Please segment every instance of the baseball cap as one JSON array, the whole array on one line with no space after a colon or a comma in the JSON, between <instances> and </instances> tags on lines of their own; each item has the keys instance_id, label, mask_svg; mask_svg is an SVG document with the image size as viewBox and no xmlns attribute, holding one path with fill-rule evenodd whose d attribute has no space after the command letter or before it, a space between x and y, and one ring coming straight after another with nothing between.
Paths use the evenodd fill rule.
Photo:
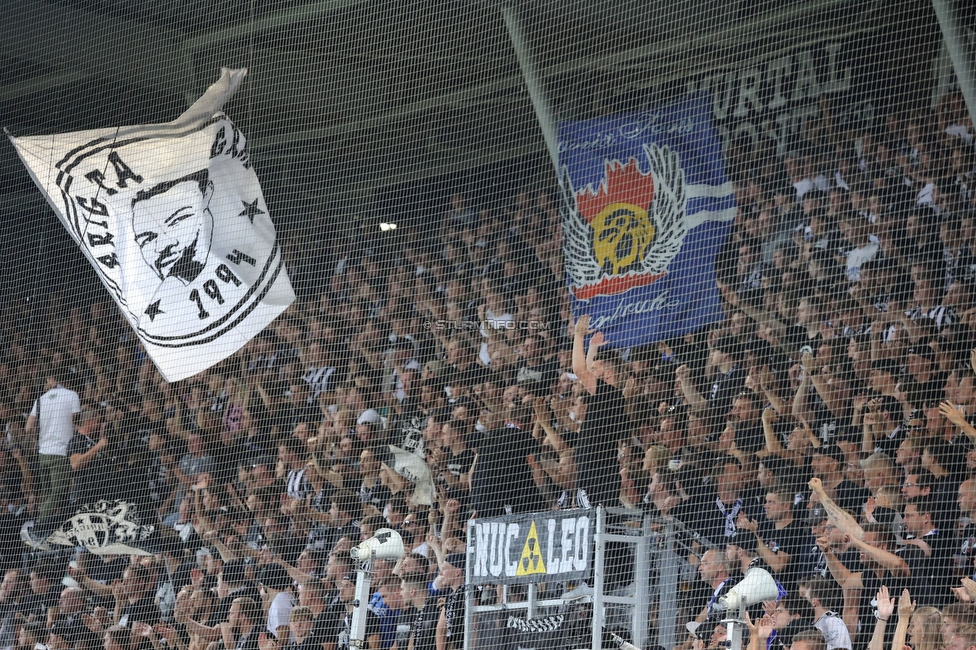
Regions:
<instances>
[{"instance_id":1,"label":"baseball cap","mask_svg":"<svg viewBox=\"0 0 976 650\"><path fill-rule=\"evenodd\" d=\"M269 588L278 591L282 591L292 584L293 582L286 569L280 563L270 563L265 566L260 573L259 578L260 583Z\"/></svg>"},{"instance_id":2,"label":"baseball cap","mask_svg":"<svg viewBox=\"0 0 976 650\"><path fill-rule=\"evenodd\" d=\"M813 507L809 509L806 519L806 525L813 526L819 524L828 518L825 510L819 503Z\"/></svg>"},{"instance_id":3,"label":"baseball cap","mask_svg":"<svg viewBox=\"0 0 976 650\"><path fill-rule=\"evenodd\" d=\"M458 569L464 571L466 567L466 554L462 553L450 553L445 558L445 562Z\"/></svg>"},{"instance_id":4,"label":"baseball cap","mask_svg":"<svg viewBox=\"0 0 976 650\"><path fill-rule=\"evenodd\" d=\"M728 355L734 360L740 360L743 352L743 346L734 336L721 336L714 344L714 349Z\"/></svg>"},{"instance_id":5,"label":"baseball cap","mask_svg":"<svg viewBox=\"0 0 976 650\"><path fill-rule=\"evenodd\" d=\"M843 465L845 461L845 455L839 446L835 444L826 444L813 450L813 454L825 456L835 460L839 465Z\"/></svg>"},{"instance_id":6,"label":"baseball cap","mask_svg":"<svg viewBox=\"0 0 976 650\"><path fill-rule=\"evenodd\" d=\"M897 376L899 372L899 364L892 359L878 359L871 362L871 369Z\"/></svg>"},{"instance_id":7,"label":"baseball cap","mask_svg":"<svg viewBox=\"0 0 976 650\"><path fill-rule=\"evenodd\" d=\"M928 344L918 344L908 349L908 355L917 355L930 361L935 361L936 356L934 351Z\"/></svg>"}]
</instances>

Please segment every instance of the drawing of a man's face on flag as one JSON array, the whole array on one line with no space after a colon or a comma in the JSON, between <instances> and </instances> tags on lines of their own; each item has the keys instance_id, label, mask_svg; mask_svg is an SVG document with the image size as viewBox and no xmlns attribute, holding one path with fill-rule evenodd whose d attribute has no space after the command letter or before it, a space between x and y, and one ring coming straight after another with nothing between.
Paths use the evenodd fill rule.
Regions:
<instances>
[{"instance_id":1,"label":"drawing of a man's face on flag","mask_svg":"<svg viewBox=\"0 0 976 650\"><path fill-rule=\"evenodd\" d=\"M209 209L214 190L206 169L196 173L138 192L132 202L132 226L135 240L145 261L161 279L174 276L186 285L198 277L206 265L210 250L213 227L213 216Z\"/></svg>"},{"instance_id":2,"label":"drawing of a man's face on flag","mask_svg":"<svg viewBox=\"0 0 976 650\"><path fill-rule=\"evenodd\" d=\"M193 375L232 354L275 319L295 298L286 272L282 250L256 173L251 163L246 136L219 110L243 76L243 71L229 72L178 120L165 124L122 127L47 136L12 138L12 142L54 210L95 271L164 377L171 382Z\"/></svg>"}]
</instances>

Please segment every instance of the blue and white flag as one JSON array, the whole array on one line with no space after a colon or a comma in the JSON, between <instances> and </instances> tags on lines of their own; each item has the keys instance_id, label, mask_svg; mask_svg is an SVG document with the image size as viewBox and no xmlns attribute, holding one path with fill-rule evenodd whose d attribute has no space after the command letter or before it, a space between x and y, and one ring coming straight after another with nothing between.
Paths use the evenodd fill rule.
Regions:
<instances>
[{"instance_id":1,"label":"blue and white flag","mask_svg":"<svg viewBox=\"0 0 976 650\"><path fill-rule=\"evenodd\" d=\"M604 333L609 347L626 348L668 339L700 328L723 318L713 264L737 211L732 184L726 177L720 141L711 123L709 95L698 93L652 111L575 122L560 122L558 150L563 196L564 256L575 316L589 313L591 327Z\"/></svg>"},{"instance_id":2,"label":"blue and white flag","mask_svg":"<svg viewBox=\"0 0 976 650\"><path fill-rule=\"evenodd\" d=\"M162 375L171 382L197 374L236 352L287 308L295 299L285 267L279 242L241 131L220 110L242 81L247 70L224 70L220 80L176 121L166 124L114 128L46 136L10 138L33 179L118 305Z\"/></svg>"}]
</instances>

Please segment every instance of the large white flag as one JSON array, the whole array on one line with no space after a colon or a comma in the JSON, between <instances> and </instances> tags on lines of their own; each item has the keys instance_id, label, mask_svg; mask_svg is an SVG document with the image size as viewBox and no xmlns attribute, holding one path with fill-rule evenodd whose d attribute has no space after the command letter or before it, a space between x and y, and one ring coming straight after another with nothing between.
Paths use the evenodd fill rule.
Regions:
<instances>
[{"instance_id":1,"label":"large white flag","mask_svg":"<svg viewBox=\"0 0 976 650\"><path fill-rule=\"evenodd\" d=\"M219 81L176 121L167 124L125 127L47 136L11 138L24 164L127 318L164 377L171 382L194 375L234 353L284 311L295 299L284 265L281 249L256 175L249 160L246 139L220 110L242 81L247 70L224 70Z\"/></svg>"}]
</instances>

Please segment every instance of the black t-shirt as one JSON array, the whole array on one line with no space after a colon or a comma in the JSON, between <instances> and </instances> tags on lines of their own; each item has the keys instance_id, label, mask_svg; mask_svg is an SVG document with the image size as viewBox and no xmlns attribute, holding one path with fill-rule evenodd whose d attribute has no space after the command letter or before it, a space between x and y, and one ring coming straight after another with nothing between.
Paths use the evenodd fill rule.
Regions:
<instances>
[{"instance_id":1,"label":"black t-shirt","mask_svg":"<svg viewBox=\"0 0 976 650\"><path fill-rule=\"evenodd\" d=\"M619 500L620 484L617 442L630 437L630 423L625 411L625 402L622 391L598 378L596 394L586 396L587 410L574 451L577 468L577 487L585 491L589 504L593 507L599 505L616 506Z\"/></svg>"},{"instance_id":2,"label":"black t-shirt","mask_svg":"<svg viewBox=\"0 0 976 650\"><path fill-rule=\"evenodd\" d=\"M411 635L413 622L417 618L418 610L415 608L407 606L401 612L397 620L396 624L394 637L397 648L408 648L410 635Z\"/></svg>"},{"instance_id":3,"label":"black t-shirt","mask_svg":"<svg viewBox=\"0 0 976 650\"><path fill-rule=\"evenodd\" d=\"M392 497L390 489L382 485L378 480L371 488L367 488L365 484L360 484L359 492L360 498L364 505L372 505L382 512L386 504Z\"/></svg>"},{"instance_id":4,"label":"black t-shirt","mask_svg":"<svg viewBox=\"0 0 976 650\"><path fill-rule=\"evenodd\" d=\"M845 479L835 487L835 501L840 507L853 513L857 517L862 511L865 503L871 495L869 491L860 487L849 480Z\"/></svg>"},{"instance_id":5,"label":"black t-shirt","mask_svg":"<svg viewBox=\"0 0 976 650\"><path fill-rule=\"evenodd\" d=\"M512 427L487 431L480 444L478 462L471 480L472 486L472 504L481 518L504 515L506 505L511 506L513 512L537 512L545 506L533 480L531 469L525 457L538 452L538 445L529 432Z\"/></svg>"},{"instance_id":6,"label":"black t-shirt","mask_svg":"<svg viewBox=\"0 0 976 650\"><path fill-rule=\"evenodd\" d=\"M796 520L792 521L789 525L777 530L774 523L768 520L761 523L759 532L764 544L774 553L784 553L790 556L789 564L780 572L774 573L774 577L782 583L789 593L794 593L797 581L806 575L805 554L815 543L809 532L809 528Z\"/></svg>"},{"instance_id":7,"label":"black t-shirt","mask_svg":"<svg viewBox=\"0 0 976 650\"><path fill-rule=\"evenodd\" d=\"M516 371L516 382L519 384L536 384L542 389L548 390L558 377L558 366L555 362L540 360L537 365L531 366L525 361L520 362L517 366Z\"/></svg>"},{"instance_id":8,"label":"black t-shirt","mask_svg":"<svg viewBox=\"0 0 976 650\"><path fill-rule=\"evenodd\" d=\"M258 636L261 631L255 624L249 632L238 639L235 646L235 650L259 650Z\"/></svg>"},{"instance_id":9,"label":"black t-shirt","mask_svg":"<svg viewBox=\"0 0 976 650\"><path fill-rule=\"evenodd\" d=\"M924 550L913 544L906 544L899 550L899 554L908 565L911 573L909 590L920 606L933 606L939 608L943 607L954 599L949 589L958 584L954 574L953 550L954 543L950 535L943 535L936 531L921 538L921 541L929 546L930 555L926 555Z\"/></svg>"},{"instance_id":10,"label":"black t-shirt","mask_svg":"<svg viewBox=\"0 0 976 650\"><path fill-rule=\"evenodd\" d=\"M816 559L812 568L812 573L828 579L833 579L826 562L826 557L819 550L814 542L815 555ZM860 553L852 548L850 548L838 556L840 563L850 570L855 571L860 565Z\"/></svg>"},{"instance_id":11,"label":"black t-shirt","mask_svg":"<svg viewBox=\"0 0 976 650\"><path fill-rule=\"evenodd\" d=\"M744 389L747 372L737 364L724 374L716 374L707 394L708 405L703 417L713 429L723 423L731 407L733 399Z\"/></svg>"},{"instance_id":12,"label":"black t-shirt","mask_svg":"<svg viewBox=\"0 0 976 650\"><path fill-rule=\"evenodd\" d=\"M331 552L339 540L344 537L348 537L351 541L355 542L360 539L360 531L358 526L358 522L351 522L343 526L331 527L321 526L312 530L310 535L308 544L309 548Z\"/></svg>"},{"instance_id":13,"label":"black t-shirt","mask_svg":"<svg viewBox=\"0 0 976 650\"><path fill-rule=\"evenodd\" d=\"M976 521L969 524L959 532L955 553L963 559L961 564L968 572L973 566L973 559L976 558Z\"/></svg>"},{"instance_id":14,"label":"black t-shirt","mask_svg":"<svg viewBox=\"0 0 976 650\"><path fill-rule=\"evenodd\" d=\"M963 479L950 475L937 480L931 492L931 498L934 507L933 520L936 526L947 531L955 527L959 513L957 501L959 487Z\"/></svg>"},{"instance_id":15,"label":"black t-shirt","mask_svg":"<svg viewBox=\"0 0 976 650\"><path fill-rule=\"evenodd\" d=\"M798 325L791 325L786 327L783 335L780 340L781 345L787 353L793 356L804 346L809 346L814 350L820 347L821 339L819 332L812 338L809 337L807 327Z\"/></svg>"},{"instance_id":16,"label":"black t-shirt","mask_svg":"<svg viewBox=\"0 0 976 650\"><path fill-rule=\"evenodd\" d=\"M114 473L108 476L111 493L114 498L119 498L137 504L140 514L144 517L151 512L150 508L152 501L153 483L153 464L150 457L140 454L127 456L124 463L117 466Z\"/></svg>"},{"instance_id":17,"label":"black t-shirt","mask_svg":"<svg viewBox=\"0 0 976 650\"><path fill-rule=\"evenodd\" d=\"M148 443L150 437L153 433L165 436L166 432L165 420L161 417L155 420L139 415L134 417L128 422L123 421L126 426L131 426L131 435L136 438L144 442Z\"/></svg>"},{"instance_id":18,"label":"black t-shirt","mask_svg":"<svg viewBox=\"0 0 976 650\"><path fill-rule=\"evenodd\" d=\"M448 458L446 462L446 468L453 476L458 477L469 472L474 462L475 456L474 452L470 449L466 449L461 452Z\"/></svg>"},{"instance_id":19,"label":"black t-shirt","mask_svg":"<svg viewBox=\"0 0 976 650\"><path fill-rule=\"evenodd\" d=\"M456 648L460 648L463 642L464 632L464 621L466 589L474 587L466 586L461 586L453 591L447 598L445 605L445 613L447 625L447 640L449 645L453 645Z\"/></svg>"},{"instance_id":20,"label":"black t-shirt","mask_svg":"<svg viewBox=\"0 0 976 650\"><path fill-rule=\"evenodd\" d=\"M464 385L470 387L483 383L488 380L491 373L488 369L473 361L463 369L459 369L457 365L450 366L447 370L447 376L452 377Z\"/></svg>"},{"instance_id":21,"label":"black t-shirt","mask_svg":"<svg viewBox=\"0 0 976 650\"><path fill-rule=\"evenodd\" d=\"M880 438L875 440L875 450L886 454L892 459L896 458L897 451L900 446L906 437L906 427L898 425L892 432L890 437L886 435Z\"/></svg>"},{"instance_id":22,"label":"black t-shirt","mask_svg":"<svg viewBox=\"0 0 976 650\"><path fill-rule=\"evenodd\" d=\"M232 604L235 599L246 597L251 599L259 606L262 602L260 591L253 583L248 582L218 601L218 603L209 621L209 625L215 625L228 620L228 615Z\"/></svg>"},{"instance_id":23,"label":"black t-shirt","mask_svg":"<svg viewBox=\"0 0 976 650\"><path fill-rule=\"evenodd\" d=\"M337 641L337 648L346 649L350 647L349 643L351 636L351 630L353 614L346 612L338 621L335 630L334 629ZM380 635L380 624L379 619L370 609L365 609L366 617L363 641L371 637Z\"/></svg>"},{"instance_id":24,"label":"black t-shirt","mask_svg":"<svg viewBox=\"0 0 976 650\"><path fill-rule=\"evenodd\" d=\"M338 640L335 635L337 620L340 613L332 606L328 606L314 620L309 635L301 645L302 648L308 648L314 650L321 650L322 643L334 643Z\"/></svg>"},{"instance_id":25,"label":"black t-shirt","mask_svg":"<svg viewBox=\"0 0 976 650\"><path fill-rule=\"evenodd\" d=\"M736 524L740 514L744 514L751 519L757 518L762 508L744 497L728 504L720 503L716 493L712 491L690 502L689 507L683 509L680 515L680 521L703 537L715 544L720 546L740 535L752 536L751 532L738 530Z\"/></svg>"},{"instance_id":26,"label":"black t-shirt","mask_svg":"<svg viewBox=\"0 0 976 650\"><path fill-rule=\"evenodd\" d=\"M60 585L53 585L49 591L43 594L35 594L32 590L23 598L17 610L28 618L34 614L34 621L45 622L48 609L58 605L60 593Z\"/></svg>"},{"instance_id":27,"label":"black t-shirt","mask_svg":"<svg viewBox=\"0 0 976 650\"><path fill-rule=\"evenodd\" d=\"M139 622L154 625L160 621L161 615L159 608L156 604L152 595L146 595L134 603L126 603L121 612L119 620L119 624L125 626L130 626L134 622Z\"/></svg>"},{"instance_id":28,"label":"black t-shirt","mask_svg":"<svg viewBox=\"0 0 976 650\"><path fill-rule=\"evenodd\" d=\"M737 448L747 452L754 453L765 447L765 441L764 432L760 424L750 425L744 423L736 427L735 442Z\"/></svg>"},{"instance_id":29,"label":"black t-shirt","mask_svg":"<svg viewBox=\"0 0 976 650\"><path fill-rule=\"evenodd\" d=\"M876 618L874 614L877 604L876 598L878 590L883 586L887 586L890 597L895 598L894 594L901 594L902 590L909 585L905 579L893 577L889 572L885 571L881 580L873 570L866 569L861 565L861 576L862 588L858 613L860 632L854 645L854 650L862 650L866 648L874 630ZM889 622L886 628L884 647L890 648L892 643L894 630L896 626ZM850 569L850 565L845 565Z\"/></svg>"},{"instance_id":30,"label":"black t-shirt","mask_svg":"<svg viewBox=\"0 0 976 650\"><path fill-rule=\"evenodd\" d=\"M781 630L774 630L768 645L769 650L788 650L792 645L792 640L794 636L804 631L813 629L809 622L798 619L794 621Z\"/></svg>"},{"instance_id":31,"label":"black t-shirt","mask_svg":"<svg viewBox=\"0 0 976 650\"><path fill-rule=\"evenodd\" d=\"M437 622L440 614L440 608L437 597L429 596L423 607L412 620L411 627L411 635L413 639L413 650L436 650L435 638Z\"/></svg>"},{"instance_id":32,"label":"black t-shirt","mask_svg":"<svg viewBox=\"0 0 976 650\"><path fill-rule=\"evenodd\" d=\"M88 462L84 468L72 472L72 488L70 494L70 504L92 503L106 496L106 460L100 452ZM67 448L67 456L70 460L72 455L88 453L98 442L82 434L75 434L71 439Z\"/></svg>"},{"instance_id":33,"label":"black t-shirt","mask_svg":"<svg viewBox=\"0 0 976 650\"><path fill-rule=\"evenodd\" d=\"M238 475L237 468L248 456L247 447L238 439L228 445L221 444L214 447L211 453L212 461L212 476L216 484L223 484L236 480Z\"/></svg>"},{"instance_id":34,"label":"black t-shirt","mask_svg":"<svg viewBox=\"0 0 976 650\"><path fill-rule=\"evenodd\" d=\"M300 643L289 643L284 646L282 650L322 650L322 644L324 641L314 637L311 633Z\"/></svg>"}]
</instances>

